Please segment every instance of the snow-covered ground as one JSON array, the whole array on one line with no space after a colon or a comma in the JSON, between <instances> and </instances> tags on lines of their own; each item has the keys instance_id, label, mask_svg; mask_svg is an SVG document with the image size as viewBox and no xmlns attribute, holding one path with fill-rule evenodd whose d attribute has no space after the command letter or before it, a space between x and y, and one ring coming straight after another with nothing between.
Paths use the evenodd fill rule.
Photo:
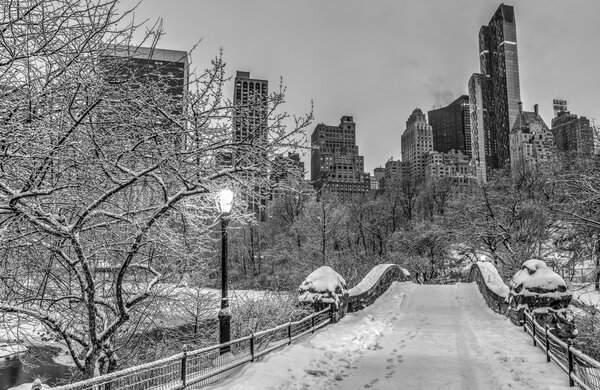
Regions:
<instances>
[{"instance_id":1,"label":"snow-covered ground","mask_svg":"<svg viewBox=\"0 0 600 390\"><path fill-rule=\"evenodd\" d=\"M350 314L337 324L326 328L318 334L266 357L263 361L247 365L236 375L210 388L235 390L268 389L439 389L568 389L567 375L555 363L546 363L544 354L532 345L530 337L504 317L495 313L487 307L475 284L439 285L413 285L409 283L394 283L386 293L371 306L360 312ZM405 302L400 304L405 294Z\"/></svg>"}]
</instances>

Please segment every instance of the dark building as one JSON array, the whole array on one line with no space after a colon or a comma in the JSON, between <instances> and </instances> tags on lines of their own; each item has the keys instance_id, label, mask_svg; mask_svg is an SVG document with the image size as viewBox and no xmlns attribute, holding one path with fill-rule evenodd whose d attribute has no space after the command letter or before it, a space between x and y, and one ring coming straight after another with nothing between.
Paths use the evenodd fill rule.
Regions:
<instances>
[{"instance_id":1,"label":"dark building","mask_svg":"<svg viewBox=\"0 0 600 390\"><path fill-rule=\"evenodd\" d=\"M490 76L492 93L492 101L483 101L482 105L485 109L494 111L493 119L494 129L489 135L495 136L495 153L496 158L492 160L492 169L503 168L510 163L510 150L509 135L519 112L520 92L516 24L514 9L512 6L501 4L487 26L482 26L479 33L480 68L481 74Z\"/></svg>"},{"instance_id":2,"label":"dark building","mask_svg":"<svg viewBox=\"0 0 600 390\"><path fill-rule=\"evenodd\" d=\"M321 193L334 193L343 200L348 200L358 196L362 197L368 194L370 189L370 176L364 172L364 157L360 156L356 140L356 129L352 116L342 116L339 126L330 126L323 124L317 125L311 136L312 149L311 154L311 180L316 190Z\"/></svg>"},{"instance_id":3,"label":"dark building","mask_svg":"<svg viewBox=\"0 0 600 390\"><path fill-rule=\"evenodd\" d=\"M477 178L484 183L487 179L487 175L490 169L497 166L496 151L496 136L493 106L494 108L492 85L490 76L479 74L473 74L469 81L468 88L469 92L471 143L471 155L472 163L476 170Z\"/></svg>"},{"instance_id":4,"label":"dark building","mask_svg":"<svg viewBox=\"0 0 600 390\"><path fill-rule=\"evenodd\" d=\"M301 161L299 153L288 152L287 157L283 154L277 154L273 161L273 170L271 174L271 179L276 183L284 181L292 177L296 180L304 180L305 170L304 162Z\"/></svg>"},{"instance_id":5,"label":"dark building","mask_svg":"<svg viewBox=\"0 0 600 390\"><path fill-rule=\"evenodd\" d=\"M557 116L553 118L551 123L552 127L551 131L554 136L557 150L561 152L576 152L581 155L586 156L592 156L594 152L594 141L593 130L589 120L583 116L580 117L567 111L565 105L565 111L561 111L557 112Z\"/></svg>"},{"instance_id":6,"label":"dark building","mask_svg":"<svg viewBox=\"0 0 600 390\"><path fill-rule=\"evenodd\" d=\"M470 126L469 95L463 95L445 107L429 111L428 114L428 121L433 133L433 149L438 152L447 153L451 150L460 151L469 158L471 158L471 133Z\"/></svg>"}]
</instances>

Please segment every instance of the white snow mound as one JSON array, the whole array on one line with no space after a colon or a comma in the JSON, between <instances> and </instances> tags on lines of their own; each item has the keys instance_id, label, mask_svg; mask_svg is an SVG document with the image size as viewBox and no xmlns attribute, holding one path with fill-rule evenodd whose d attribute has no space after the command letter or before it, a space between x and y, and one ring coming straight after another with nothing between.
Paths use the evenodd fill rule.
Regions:
<instances>
[{"instance_id":1,"label":"white snow mound","mask_svg":"<svg viewBox=\"0 0 600 390\"><path fill-rule=\"evenodd\" d=\"M346 283L343 277L340 275L329 266L322 266L311 273L303 282L299 288L299 301L310 303L316 302L333 303L337 306L339 306L340 297L347 293Z\"/></svg>"},{"instance_id":2,"label":"white snow mound","mask_svg":"<svg viewBox=\"0 0 600 390\"><path fill-rule=\"evenodd\" d=\"M566 284L562 277L546 266L545 262L537 259L532 259L524 262L521 268L513 277L511 281L511 288L515 288L518 286L522 286L523 291L535 290L556 291L566 292Z\"/></svg>"}]
</instances>

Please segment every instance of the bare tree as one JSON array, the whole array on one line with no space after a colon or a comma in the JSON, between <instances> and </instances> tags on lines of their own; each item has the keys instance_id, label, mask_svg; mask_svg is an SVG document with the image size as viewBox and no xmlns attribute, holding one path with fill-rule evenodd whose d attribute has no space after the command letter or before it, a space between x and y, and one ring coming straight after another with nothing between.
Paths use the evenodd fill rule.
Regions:
<instances>
[{"instance_id":1,"label":"bare tree","mask_svg":"<svg viewBox=\"0 0 600 390\"><path fill-rule=\"evenodd\" d=\"M126 23L129 13L118 14L116 0L99 1L89 0L2 2L0 57L0 249L3 267L0 280L0 311L28 317L41 323L61 340L84 379L119 368L119 351L126 351L138 324L151 317L154 291L170 272L180 273L201 260L203 249L210 246L216 216L215 195L223 186L234 186L251 198L254 189L268 187L270 159L279 149L297 146L303 129L311 122L311 114L295 118L293 129L286 128L289 116L276 110L284 100L284 88L259 101L247 103L268 107L269 120L249 132L243 139L233 139L231 125L232 103L223 97L226 66L219 55L200 74L191 73L182 97L168 91L178 79L151 68L133 66L133 57L146 52L149 58L161 34L160 25L151 27L143 44L151 48L143 52L130 43L137 26Z\"/></svg>"}]
</instances>

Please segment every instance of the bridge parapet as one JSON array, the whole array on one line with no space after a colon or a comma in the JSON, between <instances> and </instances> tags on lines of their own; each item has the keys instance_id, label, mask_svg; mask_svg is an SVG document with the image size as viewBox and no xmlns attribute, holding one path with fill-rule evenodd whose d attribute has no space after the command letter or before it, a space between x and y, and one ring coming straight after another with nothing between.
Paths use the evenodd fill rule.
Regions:
<instances>
[{"instance_id":1,"label":"bridge parapet","mask_svg":"<svg viewBox=\"0 0 600 390\"><path fill-rule=\"evenodd\" d=\"M501 314L507 314L508 306L507 300L510 289L504 282L493 264L489 262L476 262L471 266L469 274L469 281L473 282L477 282L479 289L490 308L495 311Z\"/></svg>"},{"instance_id":2,"label":"bridge parapet","mask_svg":"<svg viewBox=\"0 0 600 390\"><path fill-rule=\"evenodd\" d=\"M362 309L367 306L371 305L375 300L385 292L394 281L407 281L410 275L408 271L395 264L381 264L374 267L363 279L360 283L348 291L349 295L348 306L348 312L354 312Z\"/></svg>"},{"instance_id":3,"label":"bridge parapet","mask_svg":"<svg viewBox=\"0 0 600 390\"><path fill-rule=\"evenodd\" d=\"M395 264L381 264L376 266L364 277L362 281L350 290L346 290L345 280L336 272L328 266L320 267L308 276L299 288L299 300L307 304L311 304L316 311L330 305L332 324L338 321L348 312L354 312L362 309L370 305L387 290L393 281L407 281L410 275L408 271Z\"/></svg>"}]
</instances>

